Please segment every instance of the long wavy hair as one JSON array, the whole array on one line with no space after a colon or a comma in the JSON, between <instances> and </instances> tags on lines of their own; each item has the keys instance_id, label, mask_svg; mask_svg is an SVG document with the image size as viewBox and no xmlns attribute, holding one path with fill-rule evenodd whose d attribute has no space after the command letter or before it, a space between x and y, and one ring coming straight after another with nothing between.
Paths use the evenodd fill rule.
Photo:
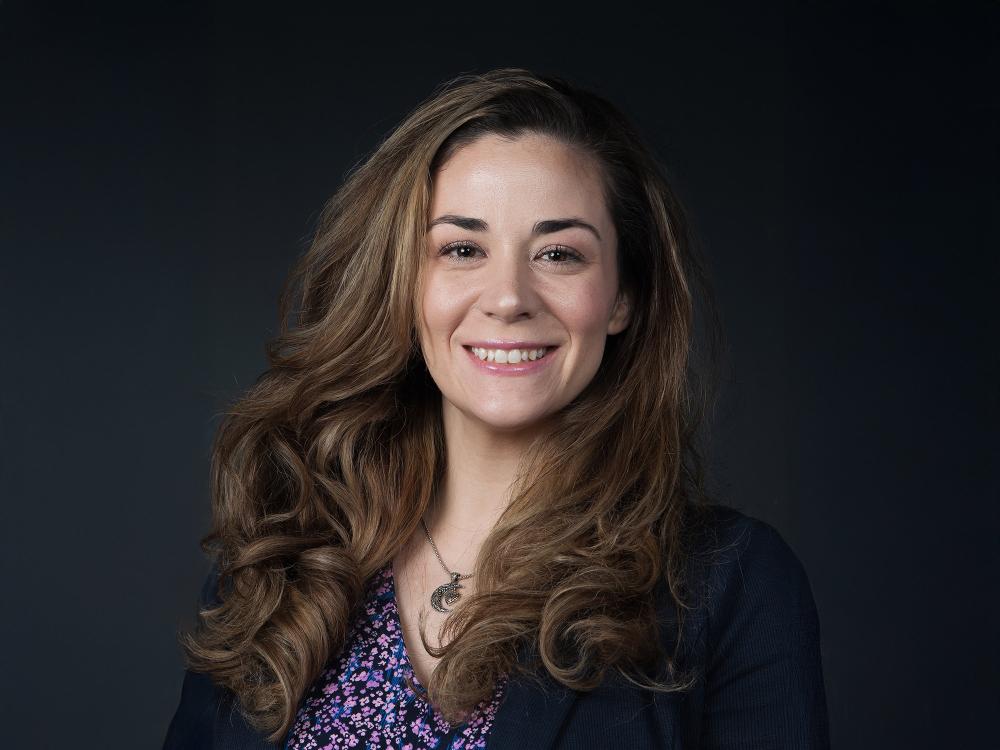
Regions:
<instances>
[{"instance_id":1,"label":"long wavy hair","mask_svg":"<svg viewBox=\"0 0 1000 750\"><path fill-rule=\"evenodd\" d=\"M267 345L268 368L226 412L215 437L211 465L213 527L200 543L218 569L217 601L202 607L195 630L180 634L188 668L233 691L248 722L275 742L290 731L304 693L343 646L368 580L402 548L433 500L443 474L445 455L440 393L423 363L416 326L431 192L436 171L459 149L488 133L510 138L529 133L548 135L596 157L617 235L620 283L633 301L629 327L608 340L601 365L589 385L556 415L552 429L526 450L509 503L481 547L476 566L477 590L456 606L443 629L440 650L423 639L426 650L440 659L427 686L427 697L449 721L463 720L504 675L542 667L558 682L575 690L592 690L613 668L635 684L661 691L685 690L695 677L676 667L685 612L693 606L684 574L692 528L708 504L699 427L710 403L721 328L714 304L705 304L705 336L695 336L701 302L713 296L682 209L658 161L620 112L605 99L553 76L509 68L458 76L440 86L351 171L321 212L313 241L297 261L281 293L281 329ZM679 615L673 654L661 645L653 596L659 582ZM518 662L525 646L537 656L530 669Z\"/></svg>"}]
</instances>

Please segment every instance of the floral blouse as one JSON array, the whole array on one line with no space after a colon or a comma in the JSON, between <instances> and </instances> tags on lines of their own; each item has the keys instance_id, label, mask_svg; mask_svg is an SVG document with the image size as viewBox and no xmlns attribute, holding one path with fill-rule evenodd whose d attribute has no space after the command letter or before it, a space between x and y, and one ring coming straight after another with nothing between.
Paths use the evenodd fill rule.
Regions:
<instances>
[{"instance_id":1,"label":"floral blouse","mask_svg":"<svg viewBox=\"0 0 1000 750\"><path fill-rule=\"evenodd\" d=\"M396 602L391 560L367 583L364 609L357 618L342 654L328 665L304 697L286 741L285 750L331 750L335 748L395 748L401 750L443 750L484 748L506 685L506 677L499 681L492 700L480 702L465 723L450 725L423 697L406 686L407 675L421 691L425 689L414 674L406 652Z\"/></svg>"}]
</instances>

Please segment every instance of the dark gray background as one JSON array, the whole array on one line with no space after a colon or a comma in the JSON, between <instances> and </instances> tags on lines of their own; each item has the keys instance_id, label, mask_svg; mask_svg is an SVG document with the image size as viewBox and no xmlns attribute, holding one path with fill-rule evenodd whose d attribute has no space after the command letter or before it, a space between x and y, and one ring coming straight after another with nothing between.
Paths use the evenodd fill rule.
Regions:
<instances>
[{"instance_id":1,"label":"dark gray background","mask_svg":"<svg viewBox=\"0 0 1000 750\"><path fill-rule=\"evenodd\" d=\"M264 342L277 328L276 302L282 279L309 236L318 210L349 168L437 84L457 74L511 64L564 75L609 97L630 115L666 163L712 265L730 344L724 395L715 423L714 486L721 499L777 526L810 573L820 617L833 740L838 748L986 747L985 718L998 704L997 611L997 192L996 3L843 7L775 4L771 9L660 7L655 17L612 8L595 17L578 5L561 11L494 6L427 8L408 18L373 4L370 14L308 11L284 5L146 3L124 6L3 2L0 6L2 81L2 367L0 397L3 589L3 744L8 747L157 747L176 705L182 674L175 630L192 619L206 564L196 544L208 524L207 453L221 411L262 371Z\"/></svg>"}]
</instances>

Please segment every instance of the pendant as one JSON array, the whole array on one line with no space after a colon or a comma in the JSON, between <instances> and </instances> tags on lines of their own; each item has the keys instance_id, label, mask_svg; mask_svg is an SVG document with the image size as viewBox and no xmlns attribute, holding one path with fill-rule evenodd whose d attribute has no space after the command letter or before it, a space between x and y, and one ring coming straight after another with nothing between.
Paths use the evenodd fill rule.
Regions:
<instances>
[{"instance_id":1,"label":"pendant","mask_svg":"<svg viewBox=\"0 0 1000 750\"><path fill-rule=\"evenodd\" d=\"M443 603L452 606L458 601L461 596L457 589L464 588L459 582L460 574L456 572L451 574L452 578L451 582L442 585L436 588L431 596L431 602L432 606L436 611L444 613L451 611L441 604Z\"/></svg>"}]
</instances>

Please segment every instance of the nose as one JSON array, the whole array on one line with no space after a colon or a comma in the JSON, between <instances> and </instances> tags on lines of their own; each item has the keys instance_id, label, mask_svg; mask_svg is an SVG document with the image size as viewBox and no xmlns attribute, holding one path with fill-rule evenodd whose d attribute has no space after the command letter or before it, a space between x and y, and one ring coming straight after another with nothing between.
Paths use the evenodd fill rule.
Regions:
<instances>
[{"instance_id":1,"label":"nose","mask_svg":"<svg viewBox=\"0 0 1000 750\"><path fill-rule=\"evenodd\" d=\"M505 323L512 323L524 319L529 319L537 313L540 299L533 286L530 267L522 251L518 250L499 254L487 273L479 300L479 307L484 314Z\"/></svg>"}]
</instances>

